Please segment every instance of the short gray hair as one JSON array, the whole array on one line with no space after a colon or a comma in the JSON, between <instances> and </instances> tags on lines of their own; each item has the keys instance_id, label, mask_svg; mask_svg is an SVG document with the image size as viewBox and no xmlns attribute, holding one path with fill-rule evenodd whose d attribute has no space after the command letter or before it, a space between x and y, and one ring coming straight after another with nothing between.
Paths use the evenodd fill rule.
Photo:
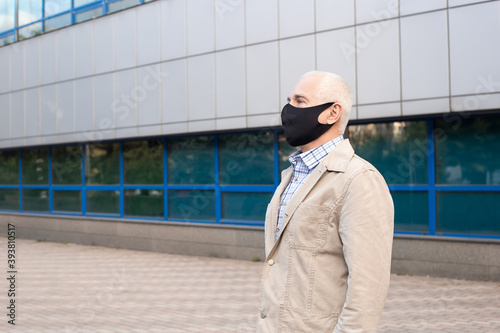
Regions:
<instances>
[{"instance_id":1,"label":"short gray hair","mask_svg":"<svg viewBox=\"0 0 500 333\"><path fill-rule=\"evenodd\" d=\"M312 76L319 76L323 78L319 83L317 91L317 98L321 103L336 102L342 106L343 112L339 121L338 125L340 133L344 133L348 123L351 109L352 107L352 94L350 89L346 82L338 75L333 73L320 71L311 71L304 74L301 78Z\"/></svg>"}]
</instances>

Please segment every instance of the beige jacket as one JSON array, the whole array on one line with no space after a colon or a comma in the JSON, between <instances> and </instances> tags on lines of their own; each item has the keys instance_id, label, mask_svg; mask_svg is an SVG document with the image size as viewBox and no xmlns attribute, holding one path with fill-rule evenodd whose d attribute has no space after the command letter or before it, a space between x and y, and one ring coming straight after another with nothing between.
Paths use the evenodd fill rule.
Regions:
<instances>
[{"instance_id":1,"label":"beige jacket","mask_svg":"<svg viewBox=\"0 0 500 333\"><path fill-rule=\"evenodd\" d=\"M293 173L291 167L282 172L282 181L267 208L265 231L266 261L263 269L258 326L258 332L295 332L306 333L375 332L382 312L389 285L394 213L393 202L387 186L382 176L373 166L356 155L348 140L344 140L341 144L332 150L310 175L288 203L282 223L282 231L275 243L277 221L280 196L288 184Z\"/></svg>"}]
</instances>

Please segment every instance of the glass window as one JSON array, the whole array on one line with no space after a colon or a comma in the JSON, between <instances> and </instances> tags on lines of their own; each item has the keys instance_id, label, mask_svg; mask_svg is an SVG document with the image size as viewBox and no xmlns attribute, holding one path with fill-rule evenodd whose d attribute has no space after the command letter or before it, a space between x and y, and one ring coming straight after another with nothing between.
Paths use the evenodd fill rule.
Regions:
<instances>
[{"instance_id":1,"label":"glass window","mask_svg":"<svg viewBox=\"0 0 500 333\"><path fill-rule=\"evenodd\" d=\"M289 163L288 157L296 151L299 149L296 147L292 147L287 143L283 132L278 133L279 155L279 168L280 172L289 167L290 165L290 161Z\"/></svg>"},{"instance_id":2,"label":"glass window","mask_svg":"<svg viewBox=\"0 0 500 333\"><path fill-rule=\"evenodd\" d=\"M25 27L18 30L18 36L19 40L23 40L32 37L39 35L42 33L42 29L41 22L39 22Z\"/></svg>"},{"instance_id":3,"label":"glass window","mask_svg":"<svg viewBox=\"0 0 500 333\"><path fill-rule=\"evenodd\" d=\"M42 0L23 0L18 2L18 26L22 26L41 19L42 17Z\"/></svg>"},{"instance_id":4,"label":"glass window","mask_svg":"<svg viewBox=\"0 0 500 333\"><path fill-rule=\"evenodd\" d=\"M87 212L90 213L115 214L119 214L119 191L101 191L87 190Z\"/></svg>"},{"instance_id":5,"label":"glass window","mask_svg":"<svg viewBox=\"0 0 500 333\"><path fill-rule=\"evenodd\" d=\"M168 184L214 184L214 136L210 135L208 136L193 136L178 138L171 138L167 139L168 175Z\"/></svg>"},{"instance_id":6,"label":"glass window","mask_svg":"<svg viewBox=\"0 0 500 333\"><path fill-rule=\"evenodd\" d=\"M97 0L74 0L74 5L75 9L77 7L83 6L94 2Z\"/></svg>"},{"instance_id":7,"label":"glass window","mask_svg":"<svg viewBox=\"0 0 500 333\"><path fill-rule=\"evenodd\" d=\"M103 10L101 6L99 6L99 7L85 11L76 13L75 16L75 23L77 23L93 19L99 17L103 15Z\"/></svg>"},{"instance_id":8,"label":"glass window","mask_svg":"<svg viewBox=\"0 0 500 333\"><path fill-rule=\"evenodd\" d=\"M34 189L26 189L22 191L23 201L23 211L27 211L48 212L49 210L49 201L48 190L42 189L44 190Z\"/></svg>"},{"instance_id":9,"label":"glass window","mask_svg":"<svg viewBox=\"0 0 500 333\"><path fill-rule=\"evenodd\" d=\"M187 222L192 221L215 221L215 196L214 191L207 190L203 191L199 190L168 190L169 219L182 220Z\"/></svg>"},{"instance_id":10,"label":"glass window","mask_svg":"<svg viewBox=\"0 0 500 333\"><path fill-rule=\"evenodd\" d=\"M152 190L136 189L134 190L125 190L125 215L132 216L163 217L164 213L163 190Z\"/></svg>"},{"instance_id":11,"label":"glass window","mask_svg":"<svg viewBox=\"0 0 500 333\"><path fill-rule=\"evenodd\" d=\"M19 154L17 150L12 150L10 151L0 151L0 184L5 185L19 185Z\"/></svg>"},{"instance_id":12,"label":"glass window","mask_svg":"<svg viewBox=\"0 0 500 333\"><path fill-rule=\"evenodd\" d=\"M477 234L500 235L500 196L500 192L436 192L436 227L438 232L461 233Z\"/></svg>"},{"instance_id":13,"label":"glass window","mask_svg":"<svg viewBox=\"0 0 500 333\"><path fill-rule=\"evenodd\" d=\"M161 140L149 140L147 141L135 141L125 142L123 145L124 169L124 184L163 184L163 146Z\"/></svg>"},{"instance_id":14,"label":"glass window","mask_svg":"<svg viewBox=\"0 0 500 333\"><path fill-rule=\"evenodd\" d=\"M56 184L73 185L82 184L82 175L81 168L82 164L81 155L81 146L72 145L74 146L60 146L52 148L52 183Z\"/></svg>"},{"instance_id":15,"label":"glass window","mask_svg":"<svg viewBox=\"0 0 500 333\"><path fill-rule=\"evenodd\" d=\"M405 122L380 123L359 125L349 125L348 130L349 138L357 154L374 165L385 178L388 184L427 184L427 148L426 121L410 121Z\"/></svg>"},{"instance_id":16,"label":"glass window","mask_svg":"<svg viewBox=\"0 0 500 333\"><path fill-rule=\"evenodd\" d=\"M467 184L496 185L500 184L500 150L498 146L500 139L500 115L475 117L466 119L461 116L457 115L447 118L436 120L435 138L436 144L436 183L441 184Z\"/></svg>"},{"instance_id":17,"label":"glass window","mask_svg":"<svg viewBox=\"0 0 500 333\"><path fill-rule=\"evenodd\" d=\"M48 148L42 148L40 149L27 149L22 151L23 184L32 185L48 185Z\"/></svg>"},{"instance_id":18,"label":"glass window","mask_svg":"<svg viewBox=\"0 0 500 333\"><path fill-rule=\"evenodd\" d=\"M45 0L45 9L44 16L47 17L66 11L70 10L71 8L71 0Z\"/></svg>"},{"instance_id":19,"label":"glass window","mask_svg":"<svg viewBox=\"0 0 500 333\"><path fill-rule=\"evenodd\" d=\"M77 212L81 212L81 191L53 191L53 210L56 211Z\"/></svg>"},{"instance_id":20,"label":"glass window","mask_svg":"<svg viewBox=\"0 0 500 333\"><path fill-rule=\"evenodd\" d=\"M0 33L9 30L13 29L15 26L15 9L16 5L15 1L6 0L2 0L1 2L0 0Z\"/></svg>"},{"instance_id":21,"label":"glass window","mask_svg":"<svg viewBox=\"0 0 500 333\"><path fill-rule=\"evenodd\" d=\"M45 32L47 32L71 25L71 14L69 13L67 14L59 15L59 16L49 19L45 20L44 25L45 23Z\"/></svg>"},{"instance_id":22,"label":"glass window","mask_svg":"<svg viewBox=\"0 0 500 333\"><path fill-rule=\"evenodd\" d=\"M428 205L428 193L423 191L414 191L410 192L392 191L391 194L394 202L395 214L395 230L400 231L415 231L428 232L428 218L429 214Z\"/></svg>"},{"instance_id":23,"label":"glass window","mask_svg":"<svg viewBox=\"0 0 500 333\"><path fill-rule=\"evenodd\" d=\"M120 170L119 155L120 147L119 143L105 143L103 144L91 144L85 146L85 175L87 184L120 184Z\"/></svg>"},{"instance_id":24,"label":"glass window","mask_svg":"<svg viewBox=\"0 0 500 333\"><path fill-rule=\"evenodd\" d=\"M140 0L119 0L117 1L109 2L108 7L108 12L110 13L140 4Z\"/></svg>"},{"instance_id":25,"label":"glass window","mask_svg":"<svg viewBox=\"0 0 500 333\"><path fill-rule=\"evenodd\" d=\"M0 189L0 210L14 210L19 211L20 207L19 202L19 190L15 189Z\"/></svg>"},{"instance_id":26,"label":"glass window","mask_svg":"<svg viewBox=\"0 0 500 333\"><path fill-rule=\"evenodd\" d=\"M260 221L264 222L265 218L266 209L272 197L272 193L222 193L222 218L226 219Z\"/></svg>"},{"instance_id":27,"label":"glass window","mask_svg":"<svg viewBox=\"0 0 500 333\"><path fill-rule=\"evenodd\" d=\"M0 39L0 46L4 46L6 45L14 42L14 34L1 38Z\"/></svg>"},{"instance_id":28,"label":"glass window","mask_svg":"<svg viewBox=\"0 0 500 333\"><path fill-rule=\"evenodd\" d=\"M244 133L219 135L219 174L220 184L270 184L274 184L273 163L274 159L273 148L273 133L270 131L261 131L254 133Z\"/></svg>"}]
</instances>

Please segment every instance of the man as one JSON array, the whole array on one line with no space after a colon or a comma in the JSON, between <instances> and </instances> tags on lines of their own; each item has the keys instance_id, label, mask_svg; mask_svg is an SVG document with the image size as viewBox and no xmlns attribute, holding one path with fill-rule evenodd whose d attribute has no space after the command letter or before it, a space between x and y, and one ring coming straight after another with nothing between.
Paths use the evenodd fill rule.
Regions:
<instances>
[{"instance_id":1,"label":"man","mask_svg":"<svg viewBox=\"0 0 500 333\"><path fill-rule=\"evenodd\" d=\"M300 150L288 157L292 166L282 172L282 181L267 208L265 232L266 260L263 271L258 328L258 332L297 332L306 333L375 332L382 312L389 284L394 212L391 196L383 178L373 166L356 155L348 140L343 139L352 103L351 93L345 81L335 74L323 72L309 72L304 75L294 88L281 114L286 140L291 146L299 146Z\"/></svg>"}]
</instances>

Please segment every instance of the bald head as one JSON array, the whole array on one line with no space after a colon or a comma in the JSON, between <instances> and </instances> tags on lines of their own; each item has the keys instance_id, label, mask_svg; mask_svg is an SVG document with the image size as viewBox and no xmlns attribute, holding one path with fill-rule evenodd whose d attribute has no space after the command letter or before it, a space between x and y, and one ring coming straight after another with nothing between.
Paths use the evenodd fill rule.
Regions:
<instances>
[{"instance_id":1,"label":"bald head","mask_svg":"<svg viewBox=\"0 0 500 333\"><path fill-rule=\"evenodd\" d=\"M314 95L316 99L316 105L318 105L330 102L335 102L341 105L342 109L342 113L337 125L339 133L343 134L349 120L349 117L352 106L352 96L351 91L346 82L339 76L333 73L318 71L311 71L304 74L297 85L308 85L314 91Z\"/></svg>"}]
</instances>

